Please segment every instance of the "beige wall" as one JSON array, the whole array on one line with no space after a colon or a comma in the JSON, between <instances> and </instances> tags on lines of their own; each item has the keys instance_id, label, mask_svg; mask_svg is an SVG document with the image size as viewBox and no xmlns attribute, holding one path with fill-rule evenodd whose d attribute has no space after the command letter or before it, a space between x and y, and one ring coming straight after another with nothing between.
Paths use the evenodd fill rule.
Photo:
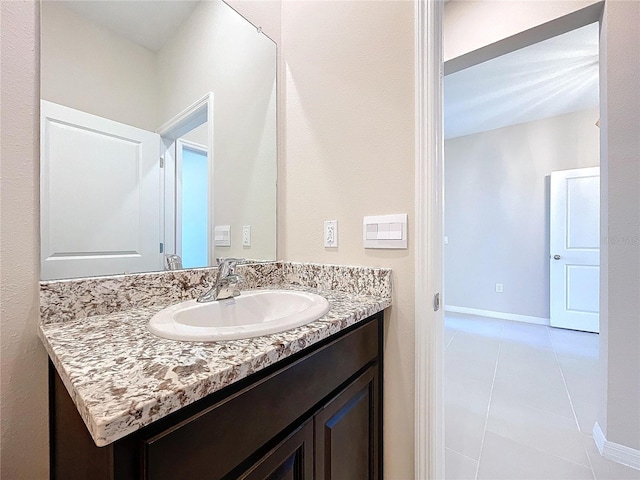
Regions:
<instances>
[{"instance_id":1,"label":"beige wall","mask_svg":"<svg viewBox=\"0 0 640 480\"><path fill-rule=\"evenodd\" d=\"M599 110L593 109L554 117L451 139L445 141L445 234L450 239L445 248L445 305L517 314L549 319L549 176L552 171L595 166L600 164L599 137L600 131L595 124L599 117ZM495 283L504 284L504 293L495 293Z\"/></svg>"},{"instance_id":2,"label":"beige wall","mask_svg":"<svg viewBox=\"0 0 640 480\"><path fill-rule=\"evenodd\" d=\"M47 356L36 334L38 318L39 235L38 180L39 78L38 74L39 50L39 19L37 3L2 1L0 7L1 96L0 171L0 311L1 375L0 402L0 477L4 479L45 480L48 476L48 435Z\"/></svg>"},{"instance_id":3,"label":"beige wall","mask_svg":"<svg viewBox=\"0 0 640 480\"><path fill-rule=\"evenodd\" d=\"M158 126L158 97L156 77L156 54L91 21L87 20L57 1L43 1L42 6L42 62L41 69L42 89L41 94L43 99L116 121L154 132Z\"/></svg>"},{"instance_id":4,"label":"beige wall","mask_svg":"<svg viewBox=\"0 0 640 480\"><path fill-rule=\"evenodd\" d=\"M640 220L640 1L607 1L603 18L601 46L602 130L602 188L601 199L603 215L601 227L601 263L609 266L601 275L601 365L603 373L603 400L598 421L609 441L640 450Z\"/></svg>"},{"instance_id":5,"label":"beige wall","mask_svg":"<svg viewBox=\"0 0 640 480\"><path fill-rule=\"evenodd\" d=\"M385 479L413 479L414 459L414 227L414 72L413 3L404 1L367 2L353 1L330 2L306 1L302 2L283 2L282 40L286 71L286 122L285 157L280 164L279 180L281 204L279 214L279 246L282 258L289 260L392 267L393 271L393 306L386 315L384 405ZM362 243L362 217L369 214L409 213L409 250L364 250ZM323 246L323 220L339 220L339 248L326 250Z\"/></svg>"}]
</instances>

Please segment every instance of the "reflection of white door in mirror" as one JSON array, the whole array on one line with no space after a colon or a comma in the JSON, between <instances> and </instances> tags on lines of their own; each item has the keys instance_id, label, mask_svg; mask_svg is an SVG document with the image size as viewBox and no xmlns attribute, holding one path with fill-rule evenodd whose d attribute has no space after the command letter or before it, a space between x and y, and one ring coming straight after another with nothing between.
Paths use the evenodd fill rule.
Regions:
<instances>
[{"instance_id":1,"label":"reflection of white door in mirror","mask_svg":"<svg viewBox=\"0 0 640 480\"><path fill-rule=\"evenodd\" d=\"M208 184L209 172L207 146L185 140L180 138L176 143L176 250L182 258L183 268L191 268L207 266L209 249L208 240L209 210L208 205Z\"/></svg>"},{"instance_id":2,"label":"reflection of white door in mirror","mask_svg":"<svg viewBox=\"0 0 640 480\"><path fill-rule=\"evenodd\" d=\"M42 100L41 109L41 274L42 280L134 272L155 271L163 267L160 245L160 164L160 138L158 134Z\"/></svg>"}]
</instances>

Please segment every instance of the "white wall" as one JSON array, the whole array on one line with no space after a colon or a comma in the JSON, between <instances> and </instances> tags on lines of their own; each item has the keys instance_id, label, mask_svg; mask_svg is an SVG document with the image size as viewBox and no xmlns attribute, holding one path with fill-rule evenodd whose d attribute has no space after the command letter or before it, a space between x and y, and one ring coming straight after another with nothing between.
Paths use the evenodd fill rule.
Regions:
<instances>
[{"instance_id":1,"label":"white wall","mask_svg":"<svg viewBox=\"0 0 640 480\"><path fill-rule=\"evenodd\" d=\"M596 109L573 113L456 138L445 141L445 234L450 241L445 247L445 301L448 305L538 317L549 319L549 174L553 171L599 165L599 129L595 124L600 114ZM504 284L504 293L495 293L495 283Z\"/></svg>"},{"instance_id":2,"label":"white wall","mask_svg":"<svg viewBox=\"0 0 640 480\"><path fill-rule=\"evenodd\" d=\"M0 330L1 368L0 407L0 477L4 479L27 480L43 480L48 478L48 426L47 357L36 332L39 316L38 282L39 272L38 138L39 122L39 10L37 2L16 2L1 1L0 6L0 49L2 69L0 79L0 125L0 223Z\"/></svg>"},{"instance_id":3,"label":"white wall","mask_svg":"<svg viewBox=\"0 0 640 480\"><path fill-rule=\"evenodd\" d=\"M286 68L286 120L285 157L279 173L279 194L282 199L279 212L279 246L283 259L290 260L392 267L393 271L393 306L385 317L384 431L384 475L390 479L411 479L414 471L414 259L413 241L414 183L414 72L413 3L404 1L365 2L357 1L283 2L282 42ZM409 250L364 250L362 243L362 217L369 214L409 213ZM323 246L323 220L339 220L339 248L326 250Z\"/></svg>"},{"instance_id":4,"label":"white wall","mask_svg":"<svg viewBox=\"0 0 640 480\"><path fill-rule=\"evenodd\" d=\"M598 421L609 441L640 450L640 188L640 1L607 1L603 19L601 45L601 87L605 93L600 97L603 112L601 165L602 185L601 199L603 218L601 229L601 263L609 266L601 275L601 336L600 340L603 377L603 401Z\"/></svg>"},{"instance_id":5,"label":"white wall","mask_svg":"<svg viewBox=\"0 0 640 480\"><path fill-rule=\"evenodd\" d=\"M41 94L43 99L150 131L155 131L158 126L158 95L156 77L156 54L116 34L102 26L83 18L59 1L43 1L42 6L42 37Z\"/></svg>"}]
</instances>

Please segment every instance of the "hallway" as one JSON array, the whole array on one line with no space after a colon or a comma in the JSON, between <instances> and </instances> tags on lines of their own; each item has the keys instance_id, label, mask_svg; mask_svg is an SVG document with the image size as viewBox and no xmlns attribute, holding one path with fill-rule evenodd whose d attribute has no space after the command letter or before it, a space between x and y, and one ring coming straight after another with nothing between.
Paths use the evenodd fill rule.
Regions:
<instances>
[{"instance_id":1,"label":"hallway","mask_svg":"<svg viewBox=\"0 0 640 480\"><path fill-rule=\"evenodd\" d=\"M639 480L640 472L606 460L600 456L591 436L596 417L599 394L597 388L598 366L598 335L475 316L447 313L445 321L445 414L446 478L450 480L461 479L486 479L497 480L538 479Z\"/></svg>"}]
</instances>

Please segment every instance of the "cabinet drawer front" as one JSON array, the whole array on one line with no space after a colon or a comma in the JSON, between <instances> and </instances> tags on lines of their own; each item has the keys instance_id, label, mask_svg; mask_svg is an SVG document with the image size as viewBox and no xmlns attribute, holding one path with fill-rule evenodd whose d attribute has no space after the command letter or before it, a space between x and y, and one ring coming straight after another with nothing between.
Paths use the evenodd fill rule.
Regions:
<instances>
[{"instance_id":1,"label":"cabinet drawer front","mask_svg":"<svg viewBox=\"0 0 640 480\"><path fill-rule=\"evenodd\" d=\"M307 356L303 357L170 429L146 441L144 456L144 473L147 480L202 479L218 479L237 467L254 452L305 414L366 365L376 360L378 353L378 321L372 321L342 336Z\"/></svg>"}]
</instances>

